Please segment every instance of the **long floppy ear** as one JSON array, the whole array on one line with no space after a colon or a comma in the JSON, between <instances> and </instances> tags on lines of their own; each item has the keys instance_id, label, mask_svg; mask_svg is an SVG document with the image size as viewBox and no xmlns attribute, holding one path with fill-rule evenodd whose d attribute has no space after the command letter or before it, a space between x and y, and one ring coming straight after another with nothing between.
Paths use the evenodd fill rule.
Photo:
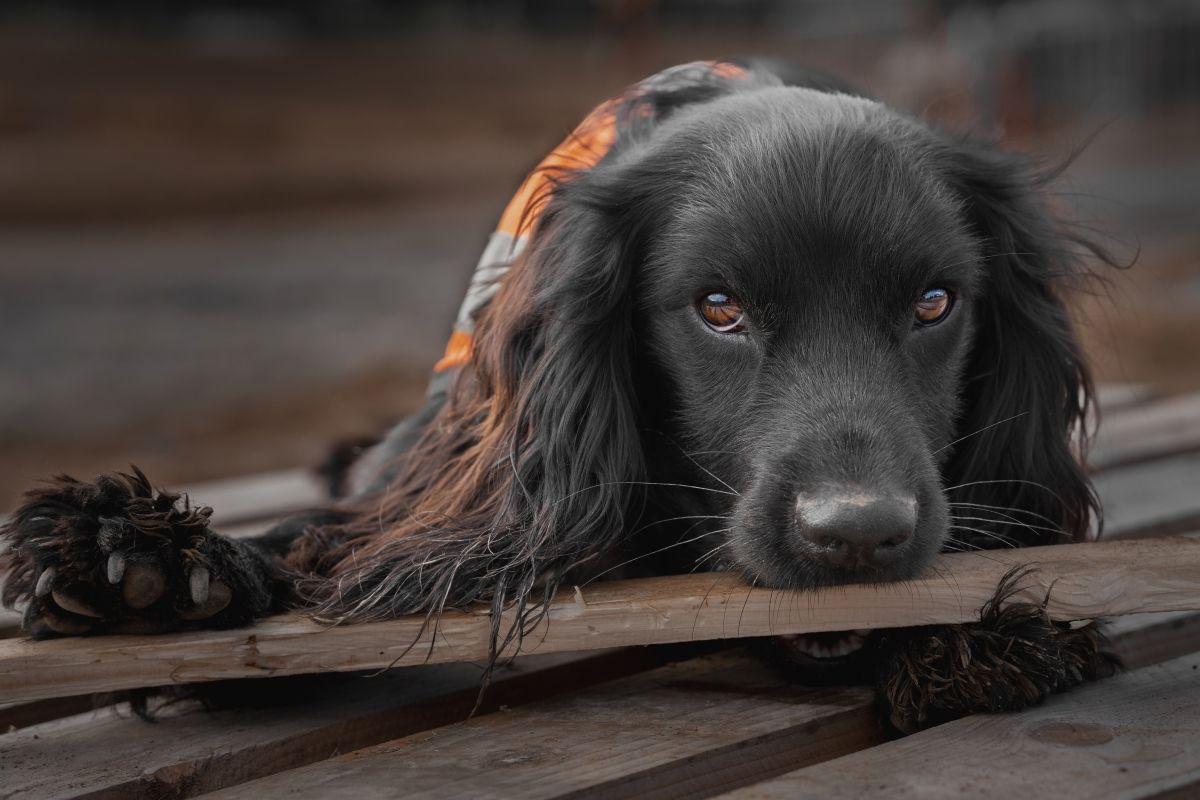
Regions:
<instances>
[{"instance_id":1,"label":"long floppy ear","mask_svg":"<svg viewBox=\"0 0 1200 800\"><path fill-rule=\"evenodd\" d=\"M325 618L336 620L376 619L423 611L435 616L444 608L490 601L495 612L516 603L519 623L502 633L497 612L493 648L526 630L569 570L606 552L621 537L643 467L631 373L630 292L636 238L628 195L614 194L610 171L598 167L558 185L543 212L526 253L515 265L479 321L472 359L455 381L446 405L396 467L397 477L384 492L357 501L355 519L341 527L312 533L322 540L300 545L290 559L294 569L316 576L299 587Z\"/></svg>"},{"instance_id":2,"label":"long floppy ear","mask_svg":"<svg viewBox=\"0 0 1200 800\"><path fill-rule=\"evenodd\" d=\"M1051 176L1039 176L1026 160L968 140L953 143L945 160L948 172L964 203L966 213L982 243L985 286L976 308L976 336L965 376L965 401L957 436L963 437L945 470L948 493L957 518L971 517L956 534L958 538L983 547L1086 540L1094 520L1098 531L1102 512L1085 470L1088 413L1092 403L1092 383L1064 303L1064 295L1086 277L1079 256L1081 249L1112 263L1102 249L1054 221L1039 194Z\"/></svg>"}]
</instances>

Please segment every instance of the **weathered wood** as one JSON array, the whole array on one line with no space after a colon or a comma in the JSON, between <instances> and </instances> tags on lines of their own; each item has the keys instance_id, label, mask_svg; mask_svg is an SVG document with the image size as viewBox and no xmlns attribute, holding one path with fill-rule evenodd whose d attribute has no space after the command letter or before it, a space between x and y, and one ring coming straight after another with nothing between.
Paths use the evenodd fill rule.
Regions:
<instances>
[{"instance_id":1,"label":"weathered wood","mask_svg":"<svg viewBox=\"0 0 1200 800\"><path fill-rule=\"evenodd\" d=\"M1155 611L1200 610L1200 541L1164 539L942 555L925 578L894 584L841 586L814 592L784 592L749 587L728 574L687 575L596 584L558 597L541 623L525 635L522 653L550 653L620 646L808 632L963 622L975 619L1004 575L1015 566L1037 565L1013 599L1040 600L1049 593L1048 612L1059 620ZM146 686L237 678L352 670L478 659L487 657L491 618L483 611L444 613L434 633L421 617L325 628L296 614L280 616L245 629L156 636L113 636L36 642L0 640L0 700L24 700Z\"/></svg>"},{"instance_id":2,"label":"weathered wood","mask_svg":"<svg viewBox=\"0 0 1200 800\"><path fill-rule=\"evenodd\" d=\"M1200 614L1189 612L1166 612L1160 613L1131 615L1106 622L1105 629L1113 652L1120 657L1125 667L1133 669L1156 663L1160 663L1185 654L1200 651Z\"/></svg>"},{"instance_id":3,"label":"weathered wood","mask_svg":"<svg viewBox=\"0 0 1200 800\"><path fill-rule=\"evenodd\" d=\"M1123 467L1094 476L1095 486L1104 506L1105 516L1104 539L1125 539L1170 535L1200 529L1200 453L1191 453L1146 463Z\"/></svg>"},{"instance_id":4,"label":"weathered wood","mask_svg":"<svg viewBox=\"0 0 1200 800\"><path fill-rule=\"evenodd\" d=\"M465 719L477 701L480 665L459 664L424 667L368 677L350 675L269 681L250 699L261 700L262 689L277 703L208 713L192 701L161 708L153 725L131 717L126 709L105 709L0 737L0 798L31 796L46 798L118 797L128 800L192 796L303 765L347 751ZM686 656L688 650L676 648L629 649L585 656L538 656L521 660L499 672L477 714L485 714L659 667L671 659Z\"/></svg>"},{"instance_id":5,"label":"weathered wood","mask_svg":"<svg viewBox=\"0 0 1200 800\"><path fill-rule=\"evenodd\" d=\"M1200 450L1200 393L1162 400L1142 406L1128 413L1119 413L1103 419L1090 460L1096 469L1107 469Z\"/></svg>"},{"instance_id":6,"label":"weathered wood","mask_svg":"<svg viewBox=\"0 0 1200 800\"><path fill-rule=\"evenodd\" d=\"M1149 667L1052 698L1044 706L1018 714L974 716L724 795L729 800L850 796L862 798L1065 797L1109 798L1200 797L1200 656L1194 654L1154 667Z\"/></svg>"},{"instance_id":7,"label":"weathered wood","mask_svg":"<svg viewBox=\"0 0 1200 800\"><path fill-rule=\"evenodd\" d=\"M809 695L733 653L683 664L588 690L581 695L532 704L515 713L484 720L473 720L430 734L418 735L231 789L223 797L383 797L402 785L406 796L571 797L708 797L721 790L756 783L793 765L816 763L879 743L880 727L868 693L842 695L835 707L826 694ZM1136 620L1159 615L1134 615L1111 634L1114 647L1121 653L1167 633L1160 619L1151 619L1150 631L1142 631ZM1158 645L1145 654L1167 659L1187 652Z\"/></svg>"},{"instance_id":8,"label":"weathered wood","mask_svg":"<svg viewBox=\"0 0 1200 800\"><path fill-rule=\"evenodd\" d=\"M457 704L460 712L474 699L473 686L448 698L438 697L411 707L404 698L448 676L469 680L474 673L455 665L389 672L369 680L345 676L324 676L319 679L274 679L261 684L273 694L297 695L297 703L278 708L207 714L186 705L168 713L155 725L104 712L76 722L48 725L0 739L0 784L18 791L36 786L40 796L55 798L109 796L134 798L189 796L271 774L450 721L433 712ZM872 743L876 724L865 697L861 701L862 727L841 730L838 741L822 741L827 750L805 750L811 737L831 737L834 729L817 721L810 730L746 739L746 745L661 761L648 768L632 761L626 774L615 764L606 765L606 785L627 787L629 796L680 785L703 792L717 775L730 787L763 779L765 768L777 773L800 765L796 754L829 757L849 750L854 741ZM636 648L600 658L582 659L560 669L540 672L527 660L519 661L517 677L504 676L488 694L486 708L540 699L607 678L616 679L667 660L661 648ZM1200 647L1165 624L1172 615L1138 614L1116 620L1111 635L1114 648L1126 657L1136 652L1139 666L1175 657ZM556 733L538 707L530 706L535 728L548 738L568 740L590 725L587 715L559 719ZM738 731L743 721L706 705L705 726ZM634 716L662 710L643 696L632 694ZM597 738L593 755L575 754L593 762L608 758L607 741ZM531 686L528 696L516 696L513 679ZM786 690L775 698L795 703L795 696ZM611 660L641 657L632 666ZM761 675L761 667L750 665L750 672ZM756 690L767 702L769 690Z\"/></svg>"},{"instance_id":9,"label":"weathered wood","mask_svg":"<svg viewBox=\"0 0 1200 800\"><path fill-rule=\"evenodd\" d=\"M46 699L28 702L0 703L0 734L87 711L108 704L102 699L104 695L90 695L85 695Z\"/></svg>"},{"instance_id":10,"label":"weathered wood","mask_svg":"<svg viewBox=\"0 0 1200 800\"><path fill-rule=\"evenodd\" d=\"M219 530L232 525L269 519L326 502L327 496L318 478L308 470L294 469L203 483L185 489L194 505L210 505L214 510L211 523Z\"/></svg>"},{"instance_id":11,"label":"weathered wood","mask_svg":"<svg viewBox=\"0 0 1200 800\"><path fill-rule=\"evenodd\" d=\"M1151 384L1125 383L1119 384L1103 384L1097 387L1096 396L1096 401L1105 419L1109 419L1115 413L1128 411L1146 404L1159 396L1158 392Z\"/></svg>"},{"instance_id":12,"label":"weathered wood","mask_svg":"<svg viewBox=\"0 0 1200 800\"><path fill-rule=\"evenodd\" d=\"M863 688L814 689L791 685L755 658L731 652L679 664L531 706L410 737L225 790L214 797L378 798L393 797L429 798L686 797L698 796L867 747L883 740L883 731L872 709L870 690Z\"/></svg>"}]
</instances>

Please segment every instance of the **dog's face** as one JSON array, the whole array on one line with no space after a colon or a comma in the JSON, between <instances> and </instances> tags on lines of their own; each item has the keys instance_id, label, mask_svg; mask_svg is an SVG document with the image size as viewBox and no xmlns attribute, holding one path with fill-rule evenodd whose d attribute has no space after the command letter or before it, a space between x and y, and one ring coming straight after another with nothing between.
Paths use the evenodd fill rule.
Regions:
<instances>
[{"instance_id":1,"label":"dog's face","mask_svg":"<svg viewBox=\"0 0 1200 800\"><path fill-rule=\"evenodd\" d=\"M894 117L877 104L841 96L784 89L716 103L700 120L684 120L657 146L667 153L703 153L678 174L670 210L649 241L641 273L639 319L643 321L645 352L665 378L671 409L664 424L687 451L735 492L727 559L768 585L789 586L911 577L942 547L950 524L938 469L957 430L963 368L973 332L972 297L977 287L978 245L951 191L920 151L920 128Z\"/></svg>"},{"instance_id":2,"label":"dog's face","mask_svg":"<svg viewBox=\"0 0 1200 800\"><path fill-rule=\"evenodd\" d=\"M696 568L697 552L769 586L796 587L913 577L942 549L1068 541L1086 536L1095 498L1072 449L1072 437L1087 408L1088 378L1058 291L1078 270L1022 162L971 140L949 137L866 99L778 85L661 104L677 111L623 140L603 161L555 185L526 253L479 322L471 381L458 381L436 457L481 467L462 474L463 507L480 508L467 525L496 559L498 518L528 584L609 563L629 537L642 567L680 571Z\"/></svg>"},{"instance_id":3,"label":"dog's face","mask_svg":"<svg viewBox=\"0 0 1200 800\"><path fill-rule=\"evenodd\" d=\"M714 103L700 122L685 120L658 145L666 152L700 153L673 188L673 207L649 241L641 273L640 319L644 321L646 352L666 378L672 410L666 423L688 452L736 492L727 557L767 585L788 586L911 577L941 548L949 527L938 467L955 435L964 363L971 341L978 248L957 201L911 139L921 132L867 101L813 92L781 90Z\"/></svg>"},{"instance_id":4,"label":"dog's face","mask_svg":"<svg viewBox=\"0 0 1200 800\"><path fill-rule=\"evenodd\" d=\"M476 320L470 359L423 416L418 441L404 444L387 487L354 500L356 532L339 546L332 614L347 620L490 600L497 615L516 603L521 628L567 578L610 573L629 545L642 568L681 571L697 568L697 550L765 585L801 587L848 581L901 579L919 572L939 549L1083 539L1097 504L1072 444L1088 408L1089 381L1059 293L1081 270L1066 244L1088 242L1060 233L1038 198L1039 181L1025 161L970 139L942 134L865 99L779 85L782 77L754 73L742 80L703 80L678 89L642 83L619 101L611 147L595 165L562 166L534 202L530 237ZM690 553L687 526L703 525Z\"/></svg>"},{"instance_id":5,"label":"dog's face","mask_svg":"<svg viewBox=\"0 0 1200 800\"><path fill-rule=\"evenodd\" d=\"M678 448L650 469L654 481L708 483L706 511L723 519L721 562L766 585L794 587L914 577L947 542L952 525L945 468L977 414L964 408L978 312L989 291L988 242L967 214L968 203L934 132L869 100L782 87L718 100L696 113L681 115L625 167L625 180L644 188L641 242L630 287L642 409ZM1014 415L1059 413L1056 385L1044 394L1054 408L1017 408ZM985 413L989 424L1001 420L999 403ZM981 480L1012 481L1002 468ZM958 515L980 519L980 508Z\"/></svg>"}]
</instances>

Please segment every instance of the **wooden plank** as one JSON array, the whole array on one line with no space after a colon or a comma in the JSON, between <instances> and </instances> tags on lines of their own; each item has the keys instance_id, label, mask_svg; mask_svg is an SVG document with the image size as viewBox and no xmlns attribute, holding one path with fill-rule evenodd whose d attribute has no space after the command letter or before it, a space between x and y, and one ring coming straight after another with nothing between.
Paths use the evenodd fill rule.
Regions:
<instances>
[{"instance_id":1,"label":"wooden plank","mask_svg":"<svg viewBox=\"0 0 1200 800\"><path fill-rule=\"evenodd\" d=\"M0 736L0 798L27 796L43 798L114 797L132 799L193 796L404 735L465 719L477 701L480 665L458 664L425 667L367 677L352 675L270 681L261 685L278 704L210 712L191 701L162 708L153 725L131 717L126 708L106 709ZM500 670L478 713L488 714L503 706L512 707L659 667L673 658L686 657L690 650L675 647L629 649L585 656L535 656Z\"/></svg>"},{"instance_id":2,"label":"wooden plank","mask_svg":"<svg viewBox=\"0 0 1200 800\"><path fill-rule=\"evenodd\" d=\"M1200 453L1191 453L1146 463L1123 467L1095 476L1095 485L1104 505L1105 515L1104 539L1125 539L1169 535L1200 529Z\"/></svg>"},{"instance_id":3,"label":"wooden plank","mask_svg":"<svg viewBox=\"0 0 1200 800\"><path fill-rule=\"evenodd\" d=\"M189 796L309 763L330 755L461 718L476 696L469 688L451 698L432 700L415 709L395 699L398 684L407 692L455 673L461 665L390 672L372 680L353 679L353 684L322 688L319 694L290 687L286 679L263 682L263 689L308 698L285 708L218 713L169 713L155 726L101 711L74 722L41 726L20 736L0 737L0 786L39 787L38 796L57 797L111 796L134 797ZM702 759L664 762L635 775L609 774L610 781L645 793L663 786L709 786L716 773L731 786L762 778L765 767L778 772L805 763L793 760L809 743L790 734L748 739L754 758L742 747L711 752ZM1113 647L1136 667L1196 649L1200 623L1193 623L1192 637L1180 636L1179 614L1139 614L1114 621L1112 633ZM639 657L633 668L596 659L572 663L567 674L575 687L633 672L666 660L648 657L660 650L635 649L618 652L612 657ZM534 673L530 694L519 698L501 682L487 695L488 707L510 705L569 689L546 673ZM862 741L874 719L866 715L863 728L842 731L842 742ZM565 721L567 737L584 722L573 717ZM829 736L831 728L817 723L807 734ZM459 716L449 718L432 712L457 705ZM736 731L738 721L709 719ZM477 670L458 674L470 686ZM590 675L580 678L586 664L591 664ZM52 773L44 769L48 762L55 764ZM818 751L828 758L838 751ZM109 742L123 743L115 751Z\"/></svg>"},{"instance_id":4,"label":"wooden plank","mask_svg":"<svg viewBox=\"0 0 1200 800\"><path fill-rule=\"evenodd\" d=\"M1163 400L1103 419L1096 442L1089 460L1095 469L1109 469L1200 450L1200 393Z\"/></svg>"},{"instance_id":5,"label":"wooden plank","mask_svg":"<svg viewBox=\"0 0 1200 800\"><path fill-rule=\"evenodd\" d=\"M597 584L558 596L540 624L525 636L523 653L563 652L608 647L795 633L962 622L976 619L1003 576L1017 565L1037 565L1014 600L1041 600L1053 585L1047 609L1055 619L1080 619L1153 611L1200 610L1200 542L1184 539L1162 539L941 555L925 578L894 584L841 586L814 592L785 592L749 587L727 574L684 575ZM297 614L283 615L244 629L155 636L109 636L33 642L21 640L0 640L0 699L26 700L172 683L366 669L486 658L492 621L486 611L444 613L434 636L422 617L325 628Z\"/></svg>"},{"instance_id":6,"label":"wooden plank","mask_svg":"<svg viewBox=\"0 0 1200 800\"><path fill-rule=\"evenodd\" d=\"M1043 706L1018 714L974 716L721 796L730 800L848 796L863 798L1058 797L1117 798L1200 797L1200 656L1192 654L1158 666L1149 667L1057 696Z\"/></svg>"},{"instance_id":7,"label":"wooden plank","mask_svg":"<svg viewBox=\"0 0 1200 800\"><path fill-rule=\"evenodd\" d=\"M0 734L6 733L64 717L81 713L110 704L103 699L105 695L81 695L72 697L53 698L29 702L0 703Z\"/></svg>"},{"instance_id":8,"label":"wooden plank","mask_svg":"<svg viewBox=\"0 0 1200 800\"><path fill-rule=\"evenodd\" d=\"M734 652L678 664L516 710L401 739L376 747L224 790L213 797L385 798L402 793L405 798L499 798L684 797L699 796L870 746L885 738L867 688L808 688L790 684L756 658Z\"/></svg>"},{"instance_id":9,"label":"wooden plank","mask_svg":"<svg viewBox=\"0 0 1200 800\"><path fill-rule=\"evenodd\" d=\"M1189 612L1164 612L1158 613L1131 615L1106 622L1105 629L1114 652L1128 669L1134 669L1168 660L1189 653L1200 651L1200 614Z\"/></svg>"},{"instance_id":10,"label":"wooden plank","mask_svg":"<svg viewBox=\"0 0 1200 800\"><path fill-rule=\"evenodd\" d=\"M327 502L327 495L319 479L308 470L295 469L202 483L185 489L194 504L211 506L214 510L212 521L215 528L222 530L225 526L273 518Z\"/></svg>"},{"instance_id":11,"label":"wooden plank","mask_svg":"<svg viewBox=\"0 0 1200 800\"><path fill-rule=\"evenodd\" d=\"M406 796L483 797L708 797L721 790L754 783L786 769L819 762L879 743L880 729L869 692L841 694L835 706L829 696L791 686L753 661L742 662L737 654L723 654L598 687L578 696L531 704L519 712L485 720L473 720L427 735L415 736L228 790L223 797L384 797L403 784ZM1156 656L1165 660L1189 651L1177 649L1197 642L1183 642L1162 624L1166 621L1153 614L1128 617L1112 635L1113 647L1123 652L1163 637L1159 645L1144 650L1147 665ZM1126 622L1144 617L1143 624Z\"/></svg>"},{"instance_id":12,"label":"wooden plank","mask_svg":"<svg viewBox=\"0 0 1200 800\"><path fill-rule=\"evenodd\" d=\"M267 681L274 693L306 695L306 701L279 708L200 713L187 706L151 725L106 711L73 722L44 725L19 736L0 738L0 785L23 789L38 787L38 795L52 798L114 796L133 798L190 796L311 763L322 758L453 721L436 713L456 704L461 713L475 699L472 689L411 705L403 703L429 681L445 680L458 666L443 666L388 673L370 680L336 676L343 684L322 683L319 695L290 688L289 679ZM623 794L651 796L664 786L684 786L702 796L717 776L730 787L763 779L765 768L777 773L821 757L828 758L875 742L876 724L865 697L856 700L863 713L860 728L843 728L834 740L827 720L814 720L810 729L744 739L748 747L709 750L702 756L666 759L647 769L633 761L628 772L620 773L621 758L607 766L606 787L625 786ZM516 676L503 677L487 695L486 711L612 679L661 664L680 651L635 648L599 658L577 660L564 669L542 671L523 661ZM1166 615L1144 614L1119 619L1112 639L1117 652L1138 652L1163 661L1194 649L1198 643L1183 641L1164 625ZM558 738L569 740L588 725L588 716L560 718ZM742 720L723 718L715 707L705 706L705 725L738 731ZM637 693L626 696L637 701L627 727L634 727L637 714L659 714L661 708ZM539 706L530 706L535 728L546 738L556 738ZM587 757L591 763L608 757L608 744L597 738L598 751ZM509 686L522 679L532 691L523 697ZM631 668L605 659L641 657ZM773 698L795 703L795 694L786 688ZM831 711L854 719L850 706ZM767 699L766 682L752 690ZM759 665L749 665L747 674L763 674ZM507 763L524 763L510 754ZM108 743L121 742L115 751Z\"/></svg>"},{"instance_id":13,"label":"wooden plank","mask_svg":"<svg viewBox=\"0 0 1200 800\"><path fill-rule=\"evenodd\" d=\"M1153 385L1141 383L1099 384L1096 393L1096 402L1106 420L1114 414L1131 410L1143 405L1157 398L1159 394Z\"/></svg>"}]
</instances>

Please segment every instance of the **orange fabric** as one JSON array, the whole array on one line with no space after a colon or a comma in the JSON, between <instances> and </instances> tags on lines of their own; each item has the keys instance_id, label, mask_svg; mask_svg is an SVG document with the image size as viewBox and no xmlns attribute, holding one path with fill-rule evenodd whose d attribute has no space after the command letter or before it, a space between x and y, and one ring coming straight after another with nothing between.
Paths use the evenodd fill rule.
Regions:
<instances>
[{"instance_id":1,"label":"orange fabric","mask_svg":"<svg viewBox=\"0 0 1200 800\"><path fill-rule=\"evenodd\" d=\"M616 122L617 110L626 97L620 96L606 101L592 111L568 137L546 156L524 180L502 214L496 231L510 236L514 244L533 228L543 205L549 198L550 184L555 174L594 167L610 150L617 137ZM472 336L468 331L454 330L443 355L434 368L434 372L442 372L469 363L472 350ZM727 79L743 78L748 72L738 65L716 61L704 63L712 74Z\"/></svg>"},{"instance_id":2,"label":"orange fabric","mask_svg":"<svg viewBox=\"0 0 1200 800\"><path fill-rule=\"evenodd\" d=\"M470 359L473 342L471 334L461 331L454 331L448 342L443 356L434 366L434 372L441 372L468 363Z\"/></svg>"},{"instance_id":3,"label":"orange fabric","mask_svg":"<svg viewBox=\"0 0 1200 800\"><path fill-rule=\"evenodd\" d=\"M588 169L596 165L610 149L616 138L615 100L609 100L593 111L564 141L542 160L524 181L503 212L497 230L509 234L514 240L523 233L522 226L528 229L537 218L539 209L534 206L545 202L553 173L568 170Z\"/></svg>"}]
</instances>

